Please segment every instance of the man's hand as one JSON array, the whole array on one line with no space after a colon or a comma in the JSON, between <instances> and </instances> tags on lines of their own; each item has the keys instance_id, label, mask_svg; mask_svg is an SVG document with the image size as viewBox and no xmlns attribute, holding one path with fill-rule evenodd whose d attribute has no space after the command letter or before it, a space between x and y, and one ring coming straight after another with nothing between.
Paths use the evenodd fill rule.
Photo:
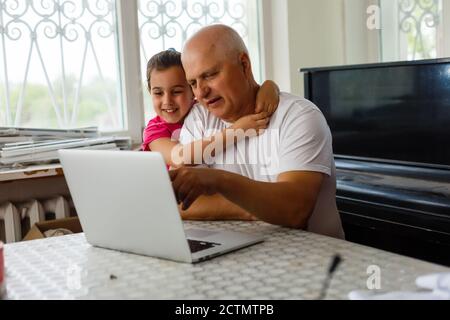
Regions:
<instances>
[{"instance_id":1,"label":"man's hand","mask_svg":"<svg viewBox=\"0 0 450 320\"><path fill-rule=\"evenodd\" d=\"M187 210L198 197L202 195L213 195L218 193L218 186L220 179L220 171L203 168L190 168L184 167L179 169L169 171L170 176L175 194L178 204L182 204L182 210Z\"/></svg>"}]
</instances>

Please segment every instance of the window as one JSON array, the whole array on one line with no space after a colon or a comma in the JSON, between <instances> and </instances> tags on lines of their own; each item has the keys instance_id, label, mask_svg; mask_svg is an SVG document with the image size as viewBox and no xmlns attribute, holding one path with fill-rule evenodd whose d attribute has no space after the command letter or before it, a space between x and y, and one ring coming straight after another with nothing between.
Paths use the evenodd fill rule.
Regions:
<instances>
[{"instance_id":1,"label":"window","mask_svg":"<svg viewBox=\"0 0 450 320\"><path fill-rule=\"evenodd\" d=\"M115 1L102 0L94 1L68 0L38 1L0 0L0 54L2 66L0 92L0 126L63 128L93 126L97 126L104 131L119 131L124 129L124 123L120 92L119 77L116 24L117 20Z\"/></svg>"},{"instance_id":2,"label":"window","mask_svg":"<svg viewBox=\"0 0 450 320\"><path fill-rule=\"evenodd\" d=\"M214 23L223 23L234 27L243 37L251 52L256 78L261 79L261 71L255 67L260 66L257 0L84 0L0 0L0 126L60 128L98 126L101 131L124 133L133 137L134 141L138 141L145 123L143 97L145 101L147 119L153 114L144 82L146 62L155 53L171 47L181 50L183 44L189 36L203 26Z\"/></svg>"},{"instance_id":3,"label":"window","mask_svg":"<svg viewBox=\"0 0 450 320\"><path fill-rule=\"evenodd\" d=\"M139 24L141 44L141 58L144 99L146 108L146 116L147 120L155 115L151 103L149 95L146 90L146 63L155 53L171 48L181 51L186 40L194 33L204 26L216 23L226 24L234 28L244 40L250 52L256 79L261 79L261 71L257 68L260 64L259 51L259 35L257 29L257 4L255 0L160 0L139 0Z\"/></svg>"},{"instance_id":4,"label":"window","mask_svg":"<svg viewBox=\"0 0 450 320\"><path fill-rule=\"evenodd\" d=\"M382 16L382 29L381 33L382 43L382 51L383 61L408 60L414 60L436 58L450 56L449 44L447 39L450 35L449 22L450 16L449 14L450 0L381 0Z\"/></svg>"},{"instance_id":5,"label":"window","mask_svg":"<svg viewBox=\"0 0 450 320\"><path fill-rule=\"evenodd\" d=\"M398 2L399 18L400 40L400 51L402 56L409 60L436 58L437 56L438 28L441 22L442 4L441 0L425 1L403 1Z\"/></svg>"}]
</instances>

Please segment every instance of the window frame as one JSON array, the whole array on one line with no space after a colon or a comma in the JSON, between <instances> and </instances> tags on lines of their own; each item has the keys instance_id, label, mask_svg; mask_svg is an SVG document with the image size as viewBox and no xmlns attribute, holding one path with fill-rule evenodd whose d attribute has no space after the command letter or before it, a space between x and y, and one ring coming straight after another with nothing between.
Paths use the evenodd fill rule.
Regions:
<instances>
[{"instance_id":1,"label":"window frame","mask_svg":"<svg viewBox=\"0 0 450 320\"><path fill-rule=\"evenodd\" d=\"M442 22L439 27L438 30L439 33L442 38L442 44L441 53L442 53L444 57L450 57L450 0L443 0L442 5Z\"/></svg>"},{"instance_id":2,"label":"window frame","mask_svg":"<svg viewBox=\"0 0 450 320\"><path fill-rule=\"evenodd\" d=\"M108 132L108 134L120 136L127 136L131 137L133 144L139 144L142 140L142 133L144 129L145 122L144 111L144 104L142 92L142 82L140 69L141 65L140 56L140 42L138 24L138 0L116 0L117 12L117 33L118 39L117 48L119 55L119 69L122 93L122 109L124 113L124 124L125 130L113 132Z\"/></svg>"}]
</instances>

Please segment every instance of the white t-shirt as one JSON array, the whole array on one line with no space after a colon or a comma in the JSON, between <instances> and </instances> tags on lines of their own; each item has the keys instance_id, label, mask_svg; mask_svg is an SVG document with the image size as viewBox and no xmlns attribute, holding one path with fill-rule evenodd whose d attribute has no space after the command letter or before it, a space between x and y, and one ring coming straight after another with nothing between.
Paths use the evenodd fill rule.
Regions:
<instances>
[{"instance_id":1,"label":"white t-shirt","mask_svg":"<svg viewBox=\"0 0 450 320\"><path fill-rule=\"evenodd\" d=\"M309 220L307 230L313 232L339 238L345 238L339 214L336 205L336 184L335 167L332 148L332 138L329 128L321 111L311 101L286 93L281 93L279 107L270 119L270 123L265 133L260 136L243 139L234 147L228 148L226 152L219 153L208 163L209 167L239 174L256 181L267 182L276 182L279 174L291 171L313 171L325 174L325 178L321 188L315 208ZM229 127L231 124L216 117L201 105L195 105L185 120L179 141L183 144L208 137Z\"/></svg>"}]
</instances>

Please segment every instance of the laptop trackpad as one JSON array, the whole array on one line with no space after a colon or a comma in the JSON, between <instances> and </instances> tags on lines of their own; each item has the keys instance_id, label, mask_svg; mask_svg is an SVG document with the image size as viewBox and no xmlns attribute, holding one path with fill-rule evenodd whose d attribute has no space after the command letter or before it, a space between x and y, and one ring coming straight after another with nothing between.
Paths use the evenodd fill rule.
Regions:
<instances>
[{"instance_id":1,"label":"laptop trackpad","mask_svg":"<svg viewBox=\"0 0 450 320\"><path fill-rule=\"evenodd\" d=\"M186 236L189 238L205 238L214 235L218 234L220 232L206 230L198 229L187 229L186 231L185 229Z\"/></svg>"}]
</instances>

